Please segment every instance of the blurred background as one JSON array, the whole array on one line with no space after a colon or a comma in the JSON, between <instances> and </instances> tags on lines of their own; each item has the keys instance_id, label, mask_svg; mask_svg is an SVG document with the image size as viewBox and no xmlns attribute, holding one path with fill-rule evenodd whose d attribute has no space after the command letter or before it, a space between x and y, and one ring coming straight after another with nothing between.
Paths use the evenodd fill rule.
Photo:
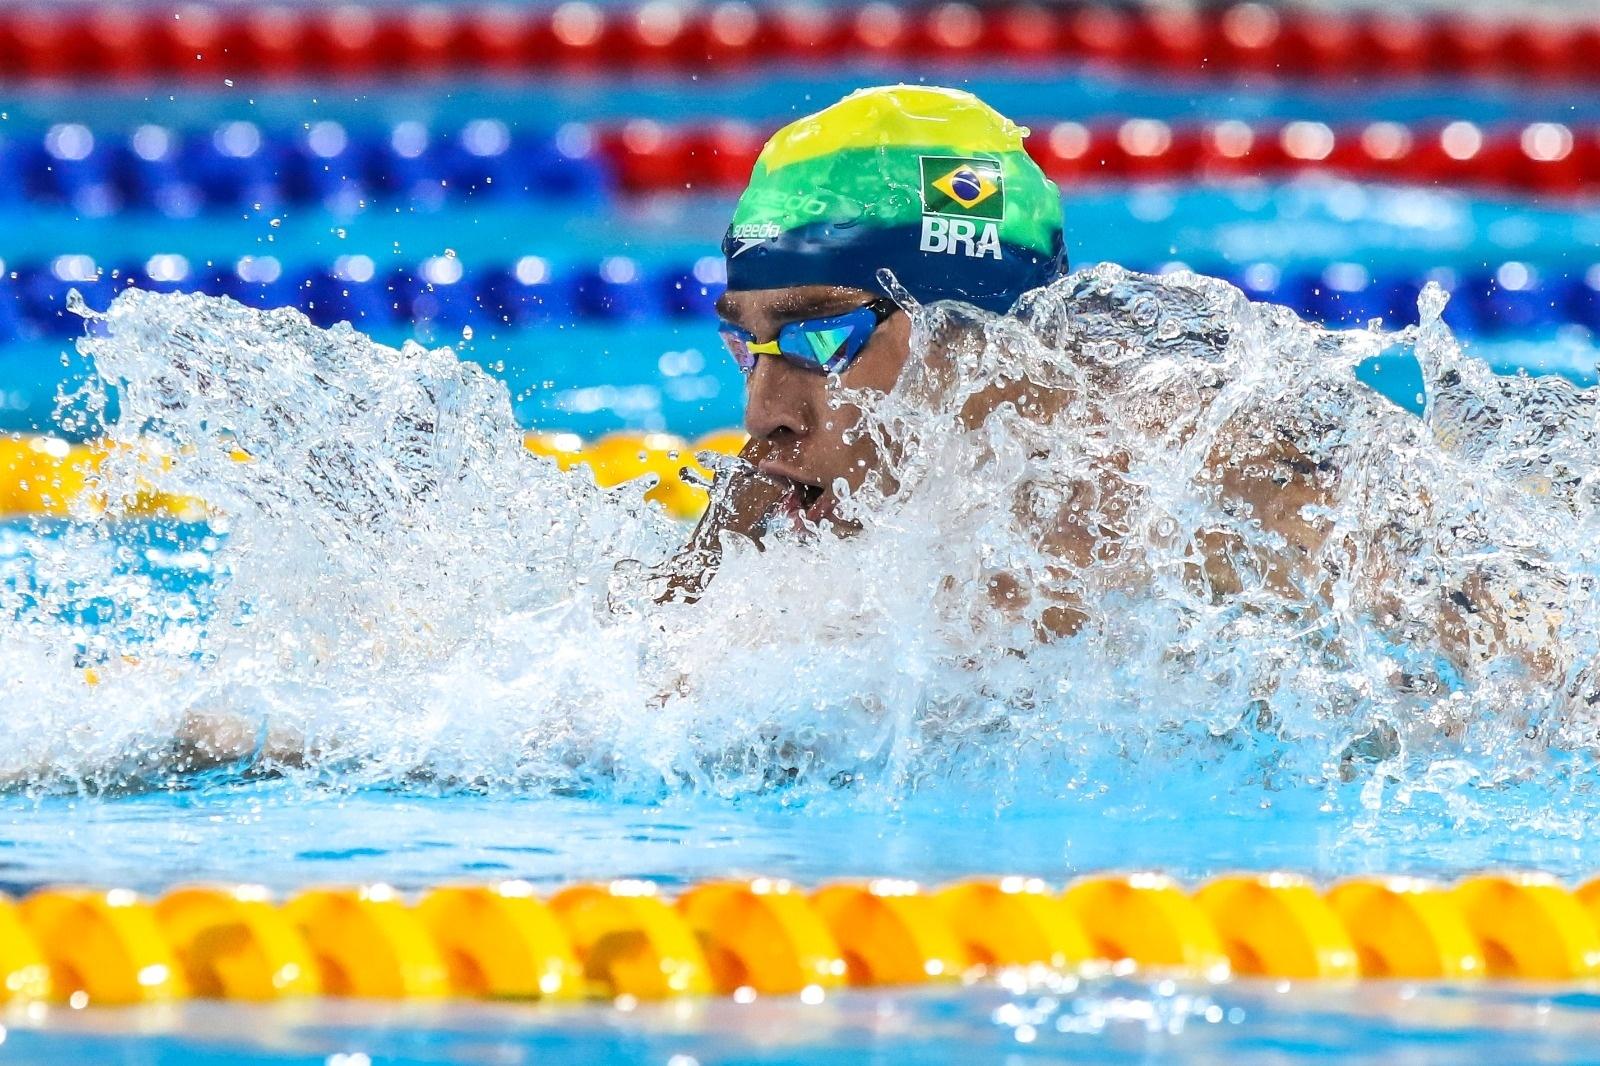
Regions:
<instances>
[{"instance_id":1,"label":"blurred background","mask_svg":"<svg viewBox=\"0 0 1600 1066\"><path fill-rule=\"evenodd\" d=\"M775 127L864 85L918 81L966 87L1033 131L1029 147L1062 189L1073 266L1110 260L1138 270L1201 269L1326 323L1414 321L1418 286L1434 278L1454 293L1447 319L1496 368L1550 370L1593 381L1600 305L1600 10L1568 0L1539 3L948 3L568 0L564 3L186 4L123 2L0 6L0 431L48 433L57 391L85 371L71 347L83 324L63 306L71 287L101 308L125 287L222 293L257 306L296 305L323 325L346 320L383 341L452 345L508 382L519 418L530 428L596 436L620 430L668 430L689 438L740 422L742 383L717 341L711 308L723 281L717 242L761 142ZM1384 382L1403 403L1415 400L1412 384Z\"/></svg>"}]
</instances>

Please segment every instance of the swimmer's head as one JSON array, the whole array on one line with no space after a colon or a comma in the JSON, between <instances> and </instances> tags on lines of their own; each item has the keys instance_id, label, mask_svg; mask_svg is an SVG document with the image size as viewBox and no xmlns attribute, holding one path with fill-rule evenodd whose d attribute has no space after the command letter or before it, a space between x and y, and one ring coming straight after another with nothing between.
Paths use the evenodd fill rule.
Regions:
<instances>
[{"instance_id":1,"label":"swimmer's head","mask_svg":"<svg viewBox=\"0 0 1600 1066\"><path fill-rule=\"evenodd\" d=\"M1058 190L1026 153L1022 141L1028 133L969 93L945 88L897 86L865 89L777 131L762 149L723 242L730 291L765 290L810 285L842 286L884 294L877 273L886 267L918 301L962 300L999 313L1007 312L1021 294L1052 281L1063 269L1062 212Z\"/></svg>"},{"instance_id":2,"label":"swimmer's head","mask_svg":"<svg viewBox=\"0 0 1600 1066\"><path fill-rule=\"evenodd\" d=\"M808 487L798 500L814 519L831 515L834 480L842 478L853 491L877 463L870 440L845 440L861 411L828 403L834 373L852 389L890 390L909 355L910 323L889 298L879 271L887 270L916 301L960 300L999 313L1007 312L1022 294L1056 279L1065 269L1059 192L1022 148L1027 132L967 92L933 87L897 86L866 89L778 131L764 146L723 242L729 289L718 304L729 346L747 373L746 429L764 447L764 467Z\"/></svg>"}]
</instances>

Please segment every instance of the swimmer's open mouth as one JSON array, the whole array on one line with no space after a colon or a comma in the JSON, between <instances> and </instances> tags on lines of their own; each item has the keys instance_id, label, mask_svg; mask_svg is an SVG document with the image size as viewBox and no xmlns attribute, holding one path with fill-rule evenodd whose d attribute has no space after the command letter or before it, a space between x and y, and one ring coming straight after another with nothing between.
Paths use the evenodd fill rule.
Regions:
<instances>
[{"instance_id":1,"label":"swimmer's open mouth","mask_svg":"<svg viewBox=\"0 0 1600 1066\"><path fill-rule=\"evenodd\" d=\"M787 489L780 498L772 514L790 521L798 531L806 524L815 525L834 518L833 512L838 500L827 486L804 480L778 463L766 463L760 470L771 482L786 485Z\"/></svg>"},{"instance_id":2,"label":"swimmer's open mouth","mask_svg":"<svg viewBox=\"0 0 1600 1066\"><path fill-rule=\"evenodd\" d=\"M777 512L799 532L806 522L814 525L821 521L830 508L830 494L822 486L791 480L789 490L780 502Z\"/></svg>"}]
</instances>

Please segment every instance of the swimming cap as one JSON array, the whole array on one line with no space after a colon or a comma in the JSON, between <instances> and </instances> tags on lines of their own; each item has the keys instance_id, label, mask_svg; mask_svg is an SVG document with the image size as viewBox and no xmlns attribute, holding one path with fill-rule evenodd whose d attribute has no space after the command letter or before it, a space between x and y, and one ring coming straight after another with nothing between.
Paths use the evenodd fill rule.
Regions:
<instances>
[{"instance_id":1,"label":"swimming cap","mask_svg":"<svg viewBox=\"0 0 1600 1066\"><path fill-rule=\"evenodd\" d=\"M885 267L922 303L956 298L1003 314L1022 293L1054 280L1065 269L1060 193L1022 148L1028 129L1015 125L970 93L953 89L902 85L858 90L832 106L780 129L763 147L723 242L729 289L762 289L826 283L882 292L875 273Z\"/></svg>"}]
</instances>

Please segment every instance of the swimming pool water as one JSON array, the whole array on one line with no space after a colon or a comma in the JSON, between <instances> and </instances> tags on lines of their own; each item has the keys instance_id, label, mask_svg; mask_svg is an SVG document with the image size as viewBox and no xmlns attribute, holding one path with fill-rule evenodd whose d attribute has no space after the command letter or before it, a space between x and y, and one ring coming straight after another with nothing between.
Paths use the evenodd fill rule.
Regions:
<instances>
[{"instance_id":1,"label":"swimming pool water","mask_svg":"<svg viewBox=\"0 0 1600 1066\"><path fill-rule=\"evenodd\" d=\"M985 986L842 994L819 1005L770 1000L536 1010L484 1004L392 1007L376 1003L326 1001L258 1008L247 1015L236 1007L196 1003L171 1008L62 1013L39 1019L12 1019L1 1054L11 1063L134 1061L155 1066L213 1062L265 1066L428 1066L448 1062L598 1065L625 1061L684 1066L822 1066L843 1061L881 1066L896 1064L1035 1063L1129 1064L1174 1061L1272 1066L1282 1062L1412 1064L1499 1060L1533 1064L1590 1061L1600 1002L1592 992L1487 986L1472 992L1403 984L1326 988L1241 980L1218 987L1171 982L1156 986L1108 978L1010 989Z\"/></svg>"},{"instance_id":2,"label":"swimming pool water","mask_svg":"<svg viewBox=\"0 0 1600 1066\"><path fill-rule=\"evenodd\" d=\"M1340 182L1215 188L1163 185L1140 188L1102 187L1075 191L1067 216L1067 242L1075 265L1111 260L1151 271L1180 261L1200 271L1249 280L1253 265L1284 286L1251 295L1310 311L1308 293L1288 283L1298 277L1315 286L1328 263L1360 264L1361 285L1391 277L1411 282L1433 267L1450 267L1462 286L1471 272L1487 279L1459 296L1445 316L1481 357L1507 372L1522 366L1590 382L1599 354L1594 333L1548 303L1562 300L1564 277L1583 278L1596 267L1600 216L1562 206L1420 189L1405 190ZM47 210L7 248L12 262L41 262L60 246L56 231L72 232L71 250L104 265L138 262L154 248L201 263L231 263L240 250L277 256L286 272L330 264L339 255L364 255L386 270L403 247L406 266L450 250L471 270L503 268L534 251L564 272L595 267L595 232L615 233L605 252L629 257L646 270L687 265L715 250L710 238L732 206L723 200L696 198L554 210L511 202L455 206L423 214L378 204L350 219L313 208L267 214L188 227L136 216L86 221ZM459 325L359 325L387 344L415 336L430 344L449 344L507 381L524 425L596 435L616 429L666 429L688 436L739 424L744 390L736 369L722 352L708 315L616 321L588 318L530 328L479 317L466 341ZM64 315L41 338L0 346L0 429L49 429L59 388L82 381L86 367L70 348L83 325ZM1476 310L1499 265L1507 260L1533 263L1536 284L1546 284L1532 329L1502 327ZM1382 311L1342 310L1334 297L1319 302L1330 322L1353 326ZM1391 326L1415 320L1415 308L1402 302ZM90 290L96 304L108 300L115 287L107 283Z\"/></svg>"},{"instance_id":3,"label":"swimming pool water","mask_svg":"<svg viewBox=\"0 0 1600 1066\"><path fill-rule=\"evenodd\" d=\"M805 885L886 874L929 882L1024 872L1058 885L1092 870L1160 869L1191 881L1232 870L1291 869L1325 882L1360 872L1452 877L1477 868L1536 868L1574 883L1600 870L1593 758L1554 755L1523 777L1483 787L1471 758L1435 766L1431 780L1398 779L1372 769L1300 780L1285 771L1284 739L1242 717L1227 730L1197 719L1165 734L1084 749L1045 786L981 754L914 781L845 776L730 790L644 787L606 778L473 787L419 772L386 779L334 761L264 780L231 769L166 773L172 751L159 740L98 776L0 793L0 889L15 894L69 881L157 892L183 882L261 883L282 894L309 884L387 882L407 892L446 882L525 879L544 892L579 880L644 879L671 891L710 877L785 876ZM1369 982L1358 986L1059 977L828 995L820 1004L787 997L581 1006L313 1001L256 1007L202 1002L134 1009L16 1006L0 1011L0 1063L604 1063L725 1064L1055 1062L1597 1062L1600 1001L1593 988ZM767 127L865 83L924 78L967 86L1018 118L1443 122L1600 122L1600 95L1568 88L1409 80L1342 91L1320 83L1160 79L1113 70L909 69L888 65L689 79L656 75L518 82L473 79L433 84L148 87L43 85L0 87L0 139L34 142L56 123L84 123L107 145L147 122L203 137L227 120L293 132L322 119L375 138L404 120L447 131L488 116L521 131L570 122L743 120ZM1090 184L1067 189L1067 242L1075 266L1107 260L1153 270L1177 262L1231 278L1321 277L1330 264L1356 264L1376 278L1435 269L1488 278L1503 262L1528 263L1540 278L1582 278L1600 259L1600 217L1589 200L1316 179L1290 182ZM32 202L0 189L0 257L6 272L72 254L135 270L160 253L226 269L244 256L272 256L290 273L364 255L386 270L448 255L477 271L536 255L569 272L621 255L652 271L712 256L731 205L727 195L467 198L246 206L185 219ZM520 424L596 435L619 428L663 428L688 436L739 423L743 386L704 316L477 328L468 342L454 323L383 324L378 340L454 344L507 383ZM95 634L132 629L151 636L207 623L220 529L129 522L91 544L60 523L0 520L0 610L26 617L42 588L84 587L29 631L77 648L86 667L104 657ZM66 316L38 336L0 346L0 430L52 430L58 391L88 373L70 346L83 327ZM1471 320L1465 296L1445 316L1498 371L1550 371L1593 384L1598 332L1551 313L1525 329ZM0 690L14 740L94 732L95 692L77 682L44 698ZM1359 372L1402 406L1416 406L1416 364L1382 357ZM1365 311L1329 315L1355 325Z\"/></svg>"},{"instance_id":4,"label":"swimming pool water","mask_svg":"<svg viewBox=\"0 0 1600 1066\"><path fill-rule=\"evenodd\" d=\"M0 885L17 892L55 881L108 883L150 892L178 882L251 882L286 891L309 883L385 882L408 890L461 880L524 879L548 889L576 881L644 879L672 889L720 875L786 877L810 886L834 879L895 875L936 883L1021 872L1059 882L1094 870L1159 868L1192 881L1237 869L1289 869L1327 880L1362 872L1450 876L1464 870L1501 867L1538 868L1575 882L1600 866L1600 844L1591 839L1587 777L1564 789L1544 784L1480 794L1378 792L1361 784L1325 790L1232 779L1224 789L1202 781L1164 782L1171 768L1150 776L1095 767L1098 776L1080 797L998 799L975 782L943 782L918 795L887 802L878 789L796 790L734 800L679 794L651 802L607 796L428 794L425 786L355 789L334 779L228 783L222 774L180 783L172 792L6 800L0 849ZM1212 773L1223 778L1236 766L1221 762Z\"/></svg>"},{"instance_id":5,"label":"swimming pool water","mask_svg":"<svg viewBox=\"0 0 1600 1066\"><path fill-rule=\"evenodd\" d=\"M720 875L788 877L804 884L892 873L937 884L971 876L1023 873L1059 882L1094 870L1158 868L1194 880L1237 869L1287 869L1326 879L1366 872L1451 876L1463 870L1502 867L1538 868L1575 881L1600 868L1600 837L1594 834L1596 769L1587 759L1551 756L1531 779L1476 788L1472 763L1440 763L1427 779L1402 780L1363 770L1348 781L1298 779L1286 770L1284 741L1244 716L1232 730L1198 719L1162 736L1126 736L1133 749L1083 747L1078 765L1057 766L1050 784L1000 776L982 757L964 774L959 757L919 783L897 780L887 766L850 780L775 780L764 789L737 782L732 793L638 783L623 768L563 783L466 785L405 774L377 779L349 774L337 760L268 780L225 767L200 774L162 774L159 743L140 763L0 797L0 889L18 894L52 882L104 883L153 892L179 882L254 882L285 892L309 883L387 882L409 890L457 880L524 879L549 889L575 880L643 879L674 889ZM72 541L67 523L26 520L0 523L0 605L43 636L78 642L84 666L101 664L108 646L138 655L141 642L211 624L216 550L226 537L202 523L128 522L91 546ZM92 687L61 694L56 726L34 706L13 708L12 727L31 739L92 720ZM995 750L1026 749L1026 738L995 736Z\"/></svg>"},{"instance_id":6,"label":"swimming pool water","mask_svg":"<svg viewBox=\"0 0 1600 1066\"><path fill-rule=\"evenodd\" d=\"M1585 803L1563 790L1487 797L1479 810L1455 810L1437 797L1365 813L1355 793L1314 798L1259 786L1210 795L1201 782L1171 782L1170 776L1074 801L998 809L977 782L954 795L917 797L891 810L844 795L752 797L737 804L686 796L655 804L580 797L431 796L281 781L240 784L189 782L183 791L118 797L5 801L0 808L0 885L19 892L43 882L88 881L154 889L188 881L255 881L286 889L309 883L388 881L404 887L523 876L548 889L574 880L643 876L672 888L706 877L789 874L807 884L886 871L931 881L1021 869L1060 881L1080 871L1156 866L1190 877L1237 868L1293 868L1324 876L1370 871L1453 874L1465 868L1531 865L1578 877L1600 862ZM198 1002L149 1008L15 1008L4 1015L4 1062L419 1064L447 1062L745 1064L1167 1061L1450 1063L1496 1055L1520 1063L1588 1061L1600 1020L1600 999L1591 990L1487 983L1469 989L1370 981L1357 986L1238 980L1224 984L1106 977L829 994L820 1004L792 997L582 1006L313 1001L262 1006Z\"/></svg>"}]
</instances>

